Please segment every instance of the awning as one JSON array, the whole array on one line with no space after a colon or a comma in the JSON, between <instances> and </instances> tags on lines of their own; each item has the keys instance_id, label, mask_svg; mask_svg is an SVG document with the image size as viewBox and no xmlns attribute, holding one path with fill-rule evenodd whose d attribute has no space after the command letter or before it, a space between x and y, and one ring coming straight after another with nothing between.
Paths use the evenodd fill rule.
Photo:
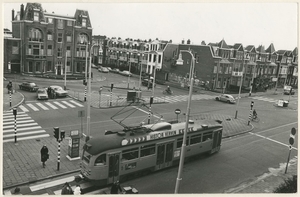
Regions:
<instances>
[{"instance_id":1,"label":"awning","mask_svg":"<svg viewBox=\"0 0 300 197\"><path fill-rule=\"evenodd\" d=\"M220 62L220 63L225 64L230 64L231 62L226 59L222 59Z\"/></svg>"}]
</instances>

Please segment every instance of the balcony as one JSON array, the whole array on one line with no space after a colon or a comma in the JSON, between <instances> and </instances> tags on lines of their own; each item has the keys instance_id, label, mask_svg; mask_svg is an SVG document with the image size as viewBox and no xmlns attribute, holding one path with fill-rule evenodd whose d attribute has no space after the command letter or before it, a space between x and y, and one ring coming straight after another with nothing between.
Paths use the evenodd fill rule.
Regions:
<instances>
[{"instance_id":1,"label":"balcony","mask_svg":"<svg viewBox=\"0 0 300 197\"><path fill-rule=\"evenodd\" d=\"M238 72L232 71L232 76L237 77L241 77L243 74L243 72Z\"/></svg>"}]
</instances>

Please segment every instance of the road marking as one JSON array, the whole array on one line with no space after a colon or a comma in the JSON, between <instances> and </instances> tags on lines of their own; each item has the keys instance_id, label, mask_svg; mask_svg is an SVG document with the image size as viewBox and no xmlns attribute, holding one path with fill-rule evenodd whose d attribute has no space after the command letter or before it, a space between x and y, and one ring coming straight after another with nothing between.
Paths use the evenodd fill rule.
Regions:
<instances>
[{"instance_id":1,"label":"road marking","mask_svg":"<svg viewBox=\"0 0 300 197\"><path fill-rule=\"evenodd\" d=\"M19 108L25 112L29 112L29 110L22 105L20 105Z\"/></svg>"},{"instance_id":2,"label":"road marking","mask_svg":"<svg viewBox=\"0 0 300 197\"><path fill-rule=\"evenodd\" d=\"M18 141L32 139L45 137L49 137L51 135L47 134L42 134L44 135L38 135L26 137L21 137L17 139ZM3 142L14 142L14 139L6 139L8 140L3 140Z\"/></svg>"},{"instance_id":3,"label":"road marking","mask_svg":"<svg viewBox=\"0 0 300 197\"><path fill-rule=\"evenodd\" d=\"M18 131L21 131L30 130L43 128L40 126L36 126L34 127L29 127L21 128L17 128ZM15 132L14 131L14 129L10 129L8 130L4 130L3 133Z\"/></svg>"},{"instance_id":4,"label":"road marking","mask_svg":"<svg viewBox=\"0 0 300 197\"><path fill-rule=\"evenodd\" d=\"M31 109L35 111L39 111L39 109L35 107L35 106L31 104L27 104L27 106L31 108Z\"/></svg>"},{"instance_id":5,"label":"road marking","mask_svg":"<svg viewBox=\"0 0 300 197\"><path fill-rule=\"evenodd\" d=\"M28 116L24 117L17 117L17 121L21 120L30 119L30 117ZM3 122L11 121L14 121L14 118L11 118L7 119L3 119ZM3 123L3 124L4 124L5 123Z\"/></svg>"},{"instance_id":6,"label":"road marking","mask_svg":"<svg viewBox=\"0 0 300 197\"><path fill-rule=\"evenodd\" d=\"M23 133L19 133L18 131L17 136L31 135L30 134L44 133L47 131L44 130L36 130L38 131L34 131ZM16 135L14 134L10 134L3 136L3 138L13 137Z\"/></svg>"},{"instance_id":7,"label":"road marking","mask_svg":"<svg viewBox=\"0 0 300 197\"><path fill-rule=\"evenodd\" d=\"M78 103L73 100L71 100L69 101L76 105L80 107L84 107L85 106Z\"/></svg>"},{"instance_id":8,"label":"road marking","mask_svg":"<svg viewBox=\"0 0 300 197\"><path fill-rule=\"evenodd\" d=\"M18 121L17 119L17 124L23 123L34 122L34 120L31 119L29 120ZM12 122L6 122L2 124L4 125L14 125L14 121L10 121Z\"/></svg>"},{"instance_id":9,"label":"road marking","mask_svg":"<svg viewBox=\"0 0 300 197\"><path fill-rule=\"evenodd\" d=\"M74 181L75 177L74 179L74 176L70 176L72 177L68 177L66 178L60 179L53 181L45 183L44 183L37 185L31 186L30 188L32 192L48 188L62 184L66 182L70 182ZM60 189L59 191L61 191Z\"/></svg>"},{"instance_id":10,"label":"road marking","mask_svg":"<svg viewBox=\"0 0 300 197\"><path fill-rule=\"evenodd\" d=\"M39 124L35 123L30 123L28 124L22 124L17 126L19 129L19 127L23 127L37 125ZM14 128L14 125L10 125L12 126L3 126L3 129L12 128Z\"/></svg>"},{"instance_id":11,"label":"road marking","mask_svg":"<svg viewBox=\"0 0 300 197\"><path fill-rule=\"evenodd\" d=\"M36 103L36 105L37 105L43 109L44 110L49 110L47 107L40 103Z\"/></svg>"},{"instance_id":12,"label":"road marking","mask_svg":"<svg viewBox=\"0 0 300 197\"><path fill-rule=\"evenodd\" d=\"M12 111L3 113L3 116L8 116L13 115L13 111L11 110ZM17 116L23 114L25 114L25 112L17 112Z\"/></svg>"},{"instance_id":13,"label":"road marking","mask_svg":"<svg viewBox=\"0 0 300 197\"><path fill-rule=\"evenodd\" d=\"M17 118L22 117L27 117L29 115L25 114L20 114L22 115L17 114ZM6 116L2 118L14 118L14 115L9 115L11 116Z\"/></svg>"},{"instance_id":14,"label":"road marking","mask_svg":"<svg viewBox=\"0 0 300 197\"><path fill-rule=\"evenodd\" d=\"M62 101L62 102L72 108L75 108L75 106L71 104L66 101Z\"/></svg>"},{"instance_id":15,"label":"road marking","mask_svg":"<svg viewBox=\"0 0 300 197\"><path fill-rule=\"evenodd\" d=\"M52 102L64 109L67 108L67 107L63 105L58 102Z\"/></svg>"},{"instance_id":16,"label":"road marking","mask_svg":"<svg viewBox=\"0 0 300 197\"><path fill-rule=\"evenodd\" d=\"M46 104L52 108L53 109L59 109L57 107L48 102L45 102L45 104Z\"/></svg>"}]
</instances>

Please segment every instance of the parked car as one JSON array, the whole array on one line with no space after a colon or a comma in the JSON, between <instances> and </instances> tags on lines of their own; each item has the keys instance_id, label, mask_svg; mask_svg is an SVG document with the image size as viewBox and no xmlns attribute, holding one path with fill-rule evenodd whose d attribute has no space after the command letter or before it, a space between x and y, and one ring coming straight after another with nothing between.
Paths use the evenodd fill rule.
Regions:
<instances>
[{"instance_id":1,"label":"parked car","mask_svg":"<svg viewBox=\"0 0 300 197\"><path fill-rule=\"evenodd\" d=\"M91 67L94 68L98 68L96 65L92 64L91 63Z\"/></svg>"},{"instance_id":2,"label":"parked car","mask_svg":"<svg viewBox=\"0 0 300 197\"><path fill-rule=\"evenodd\" d=\"M223 94L219 96L218 95L215 99L218 101L221 101L233 104L237 102L236 101L235 98L231 95L227 94Z\"/></svg>"},{"instance_id":3,"label":"parked car","mask_svg":"<svg viewBox=\"0 0 300 197\"><path fill-rule=\"evenodd\" d=\"M39 88L37 91L37 99L40 100L48 100L48 94L46 88Z\"/></svg>"},{"instance_id":4,"label":"parked car","mask_svg":"<svg viewBox=\"0 0 300 197\"><path fill-rule=\"evenodd\" d=\"M282 92L286 95L291 95L289 94L294 95L295 94L295 90L290 86L284 86L284 92Z\"/></svg>"},{"instance_id":5,"label":"parked car","mask_svg":"<svg viewBox=\"0 0 300 197\"><path fill-rule=\"evenodd\" d=\"M48 88L48 92L50 88L50 90L54 90L55 94L56 92L56 97L64 97L68 96L68 92L63 89L62 87L58 86L57 86L53 85L55 86L51 86Z\"/></svg>"},{"instance_id":6,"label":"parked car","mask_svg":"<svg viewBox=\"0 0 300 197\"><path fill-rule=\"evenodd\" d=\"M98 70L99 72L108 73L110 71L105 67L100 67Z\"/></svg>"},{"instance_id":7,"label":"parked car","mask_svg":"<svg viewBox=\"0 0 300 197\"><path fill-rule=\"evenodd\" d=\"M113 73L119 73L121 71L119 69L115 68L110 71Z\"/></svg>"},{"instance_id":8,"label":"parked car","mask_svg":"<svg viewBox=\"0 0 300 197\"><path fill-rule=\"evenodd\" d=\"M132 73L128 71L123 71L119 73L122 75L127 76L132 76Z\"/></svg>"},{"instance_id":9,"label":"parked car","mask_svg":"<svg viewBox=\"0 0 300 197\"><path fill-rule=\"evenodd\" d=\"M19 85L19 87L21 90L25 90L33 92L36 92L39 88L35 83L27 81L28 82L23 82L23 83Z\"/></svg>"},{"instance_id":10,"label":"parked car","mask_svg":"<svg viewBox=\"0 0 300 197\"><path fill-rule=\"evenodd\" d=\"M148 81L149 81L149 88L152 88L153 82L151 79L150 82L149 79L143 79L142 81L142 85L148 87ZM155 86L156 88L156 83ZM157 82L157 81L156 80L156 82Z\"/></svg>"},{"instance_id":11,"label":"parked car","mask_svg":"<svg viewBox=\"0 0 300 197\"><path fill-rule=\"evenodd\" d=\"M110 71L112 71L111 67L105 67Z\"/></svg>"}]
</instances>

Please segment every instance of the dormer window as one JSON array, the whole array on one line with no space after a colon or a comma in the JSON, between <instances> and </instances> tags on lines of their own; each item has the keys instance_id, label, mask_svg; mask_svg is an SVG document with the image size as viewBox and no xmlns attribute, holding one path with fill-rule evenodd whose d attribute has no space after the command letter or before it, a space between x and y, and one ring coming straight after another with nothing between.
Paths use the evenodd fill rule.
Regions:
<instances>
[{"instance_id":1,"label":"dormer window","mask_svg":"<svg viewBox=\"0 0 300 197\"><path fill-rule=\"evenodd\" d=\"M86 19L84 18L82 18L82 27L86 27Z\"/></svg>"},{"instance_id":2,"label":"dormer window","mask_svg":"<svg viewBox=\"0 0 300 197\"><path fill-rule=\"evenodd\" d=\"M35 10L34 15L34 21L39 21L39 12L36 12Z\"/></svg>"}]
</instances>

